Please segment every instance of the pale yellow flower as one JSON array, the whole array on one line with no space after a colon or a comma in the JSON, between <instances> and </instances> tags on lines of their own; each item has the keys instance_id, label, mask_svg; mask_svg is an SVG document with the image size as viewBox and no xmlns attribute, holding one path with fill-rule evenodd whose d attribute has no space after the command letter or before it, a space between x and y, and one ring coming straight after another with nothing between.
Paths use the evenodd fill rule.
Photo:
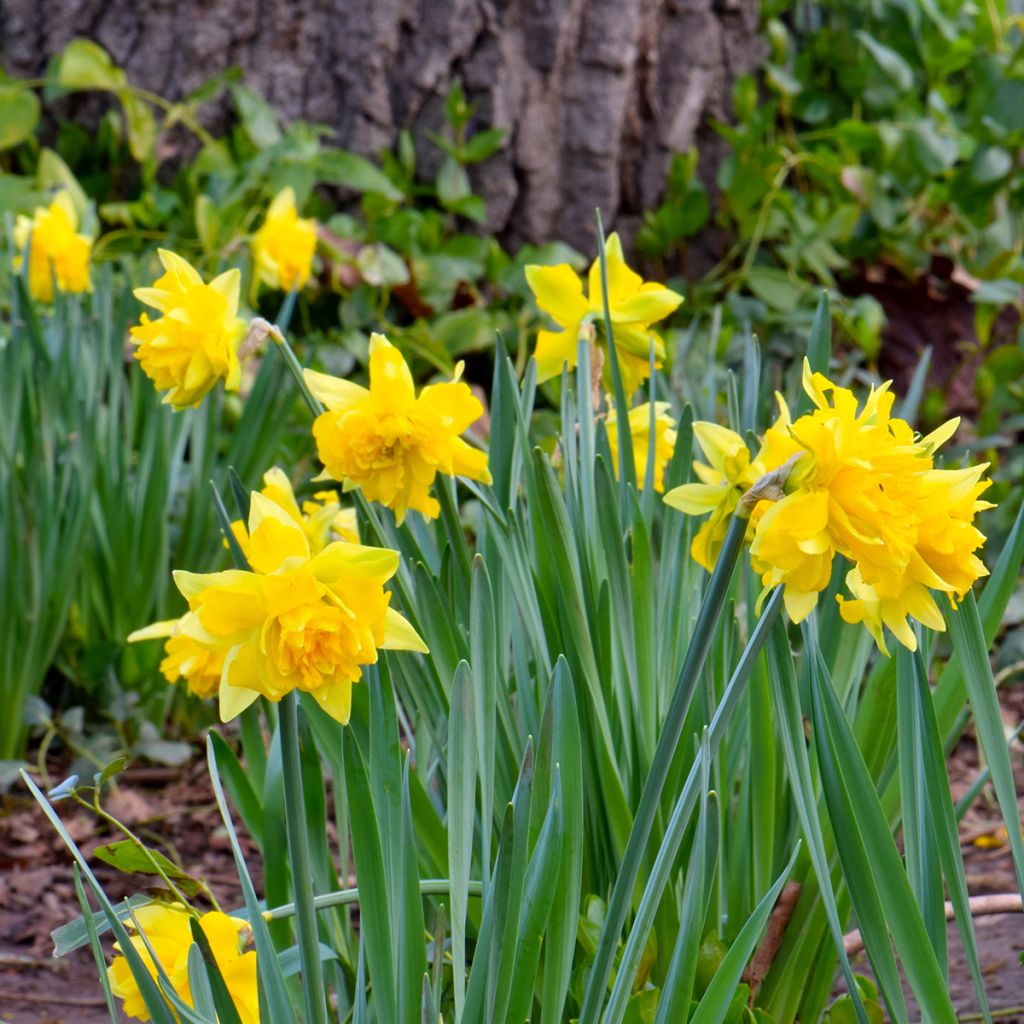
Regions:
<instances>
[{"instance_id":1,"label":"pale yellow flower","mask_svg":"<svg viewBox=\"0 0 1024 1024\"><path fill-rule=\"evenodd\" d=\"M664 340L650 326L670 315L684 301L682 296L658 283L646 282L626 265L619 236L615 232L607 238L605 246L610 316L625 391L629 398L650 373L650 349L653 344L656 365L660 366L665 355ZM535 354L539 382L559 376L565 364L570 370L576 367L580 332L583 323L592 323L603 331L604 317L603 293L599 260L595 260L588 274L588 292L585 296L580 276L567 264L526 266L525 275L539 308L550 316L560 328L556 331L544 330L539 331Z\"/></svg>"},{"instance_id":2,"label":"pale yellow flower","mask_svg":"<svg viewBox=\"0 0 1024 1024\"><path fill-rule=\"evenodd\" d=\"M136 289L133 294L142 302L160 311L164 315L153 321L144 313L140 324L131 329L131 339L136 346L135 357L158 390L166 392L163 400L177 409L198 405L219 380L224 380L226 390L237 390L240 382L240 365L236 349L247 327L238 314L240 278L238 269L227 270L206 285L198 272L185 260L169 250L159 250L159 257L166 272L150 287Z\"/></svg>"},{"instance_id":3,"label":"pale yellow flower","mask_svg":"<svg viewBox=\"0 0 1024 1024\"><path fill-rule=\"evenodd\" d=\"M258 279L272 288L286 291L303 288L311 274L317 239L316 220L300 218L296 206L294 190L289 186L278 193L268 209L264 223L252 238L252 250Z\"/></svg>"},{"instance_id":4,"label":"pale yellow flower","mask_svg":"<svg viewBox=\"0 0 1024 1024\"><path fill-rule=\"evenodd\" d=\"M175 683L180 679L184 680L190 693L201 699L207 699L217 694L221 679L224 661L224 652L205 648L181 629L187 614L181 618L157 622L135 631L128 636L128 642L137 642L153 639L166 639L164 650L165 655L160 665L160 670L169 683Z\"/></svg>"},{"instance_id":5,"label":"pale yellow flower","mask_svg":"<svg viewBox=\"0 0 1024 1024\"><path fill-rule=\"evenodd\" d=\"M48 207L36 209L32 218L22 215L17 218L14 229L14 242L18 252L14 260L14 270L19 271L23 264L22 254L28 246L28 286L31 296L41 302L52 303L54 281L59 291L74 293L91 291L90 262L92 239L78 231L78 217L69 193L62 189L53 199Z\"/></svg>"},{"instance_id":6,"label":"pale yellow flower","mask_svg":"<svg viewBox=\"0 0 1024 1024\"><path fill-rule=\"evenodd\" d=\"M655 433L653 481L654 490L659 493L663 492L665 470L674 453L676 438L676 420L669 415L670 404L666 402L656 402L654 423ZM634 465L638 482L642 486L645 479L650 448L651 407L649 402L633 407L629 413L629 424L633 449ZM616 409L610 402L605 424L615 475L619 475L619 443Z\"/></svg>"}]
</instances>

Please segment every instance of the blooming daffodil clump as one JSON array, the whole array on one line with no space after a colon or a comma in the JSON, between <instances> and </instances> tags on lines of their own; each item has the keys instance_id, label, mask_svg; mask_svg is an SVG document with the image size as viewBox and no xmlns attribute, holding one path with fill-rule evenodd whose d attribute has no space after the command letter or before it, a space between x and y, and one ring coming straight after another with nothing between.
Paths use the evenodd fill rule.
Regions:
<instances>
[{"instance_id":1,"label":"blooming daffodil clump","mask_svg":"<svg viewBox=\"0 0 1024 1024\"><path fill-rule=\"evenodd\" d=\"M782 585L787 612L795 623L807 617L831 579L833 560L838 554L853 564L845 579L851 596L838 595L844 621L865 624L881 650L888 654L882 627L887 627L906 648L917 649L910 618L935 631L944 629L944 620L931 592L944 592L955 604L987 570L977 554L986 539L974 524L976 513L992 506L980 498L991 482L982 478L988 464L953 470L935 468L934 453L955 431L958 421L952 419L927 437L918 436L906 421L892 415L894 397L888 383L871 391L862 407L852 392L811 371L805 361L803 385L815 408L792 422L785 407L754 460L737 434L712 424L695 424L695 433L712 465L696 467L702 483L686 485L667 494L665 501L690 514L712 513L695 540L692 555L709 570L713 567L730 514L742 504L750 511L749 539L753 566L766 590Z\"/></svg>"},{"instance_id":2,"label":"blooming daffodil clump","mask_svg":"<svg viewBox=\"0 0 1024 1024\"><path fill-rule=\"evenodd\" d=\"M56 194L48 207L37 208L32 218L22 215L17 218L14 229L14 242L18 252L14 260L14 271L19 271L23 264L22 254L28 247L28 287L32 298L45 303L53 302L54 282L60 291L74 293L91 291L90 262L92 239L78 231L78 217L70 195L66 189Z\"/></svg>"},{"instance_id":3,"label":"blooming daffodil clump","mask_svg":"<svg viewBox=\"0 0 1024 1024\"><path fill-rule=\"evenodd\" d=\"M317 240L316 220L301 218L298 214L294 189L289 186L281 190L270 204L264 222L252 238L252 252L258 280L272 288L287 291L302 288L310 279Z\"/></svg>"},{"instance_id":4,"label":"blooming daffodil clump","mask_svg":"<svg viewBox=\"0 0 1024 1024\"><path fill-rule=\"evenodd\" d=\"M650 327L673 313L683 301L682 296L660 284L646 281L626 265L619 236L613 232L605 242L610 318L625 391L628 398L648 376L650 367L650 347L654 347L656 365L660 366L665 354L664 340ZM530 265L525 268L526 278L539 308L553 319L560 329L539 331L535 355L540 382L559 376L565 364L570 370L576 367L580 334L585 325L594 324L600 332L604 330L604 309L600 262L596 259L589 270L586 296L579 275L568 263L553 266Z\"/></svg>"},{"instance_id":5,"label":"blooming daffodil clump","mask_svg":"<svg viewBox=\"0 0 1024 1024\"><path fill-rule=\"evenodd\" d=\"M260 493L253 493L247 527L247 556L252 571L236 570L205 574L176 571L173 578L189 605L189 612L180 622L179 631L210 651L225 655L218 691L221 720L233 719L261 695L276 703L294 689L309 692L326 712L343 724L349 720L352 685L361 678L362 666L375 663L380 649L427 651L426 646L408 621L390 606L390 595L383 586L396 572L400 555L394 551L335 540L314 554L305 528L284 508Z\"/></svg>"},{"instance_id":6,"label":"blooming daffodil clump","mask_svg":"<svg viewBox=\"0 0 1024 1024\"><path fill-rule=\"evenodd\" d=\"M307 369L303 375L311 391L327 408L314 422L313 431L319 454L329 476L342 483L345 492L358 487L368 500L382 503L393 510L399 524L411 508L430 518L436 518L441 508L429 491L438 473L490 483L486 453L469 445L460 435L483 414L483 405L460 378L462 365L457 365L453 380L424 387L418 396L408 367L401 353L381 334L373 334L370 341L369 388Z\"/></svg>"},{"instance_id":7,"label":"blooming daffodil clump","mask_svg":"<svg viewBox=\"0 0 1024 1024\"><path fill-rule=\"evenodd\" d=\"M196 269L180 256L168 250L158 250L165 273L150 287L136 289L133 294L142 302L164 314L155 321L143 312L140 324L131 329L132 342L136 345L135 357L158 390L166 393L163 400L177 409L198 405L219 380L224 380L226 390L238 390L241 372L237 350L247 326L238 315L240 275L236 268L225 271L207 284Z\"/></svg>"},{"instance_id":8,"label":"blooming daffodil clump","mask_svg":"<svg viewBox=\"0 0 1024 1024\"><path fill-rule=\"evenodd\" d=\"M188 617L188 612L184 617L155 623L131 633L127 639L131 642L165 638L164 656L159 669L170 684L183 679L190 694L202 699L210 698L218 694L225 658L225 650L207 648L182 628ZM264 473L264 486L260 493L283 509L304 532L312 554L318 554L332 541L341 539L358 545L359 537L354 509L343 509L334 491L320 491L300 509L288 477L278 466ZM244 553L248 556L250 543L248 529L240 519L230 525Z\"/></svg>"},{"instance_id":9,"label":"blooming daffodil clump","mask_svg":"<svg viewBox=\"0 0 1024 1024\"><path fill-rule=\"evenodd\" d=\"M676 440L676 421L669 413L670 403L657 401L654 405L654 452L653 485L656 492L663 493L665 470L674 452ZM643 484L651 446L651 404L647 402L632 408L628 417L633 450L634 464L638 480ZM613 404L609 403L610 407L605 424L615 475L619 475L619 442L617 424L617 414Z\"/></svg>"},{"instance_id":10,"label":"blooming daffodil clump","mask_svg":"<svg viewBox=\"0 0 1024 1024\"><path fill-rule=\"evenodd\" d=\"M181 904L152 903L134 910L134 918L145 937L133 935L130 942L154 979L159 978L154 956L179 997L189 1006L194 1007L188 969L188 957L193 941L190 925L191 913ZM198 922L208 941L229 993L243 1024L260 1024L257 989L257 955L254 950L242 951L250 935L249 923L214 910L199 917ZM106 971L113 995L124 1002L122 1008L127 1016L140 1021L149 1021L151 1017L128 962L119 944L114 944L117 954ZM129 920L124 923L131 930L135 925Z\"/></svg>"}]
</instances>

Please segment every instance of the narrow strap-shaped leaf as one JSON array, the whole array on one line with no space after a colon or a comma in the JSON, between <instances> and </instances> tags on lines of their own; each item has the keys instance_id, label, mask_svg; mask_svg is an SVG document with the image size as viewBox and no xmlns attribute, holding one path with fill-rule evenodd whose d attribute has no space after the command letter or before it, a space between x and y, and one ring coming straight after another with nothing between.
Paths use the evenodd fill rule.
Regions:
<instances>
[{"instance_id":1,"label":"narrow strap-shaped leaf","mask_svg":"<svg viewBox=\"0 0 1024 1024\"><path fill-rule=\"evenodd\" d=\"M744 970L763 932L780 893L797 859L799 848L798 843L785 868L769 891L764 895L730 947L690 1020L690 1024L722 1024L728 1013Z\"/></svg>"},{"instance_id":2,"label":"narrow strap-shaped leaf","mask_svg":"<svg viewBox=\"0 0 1024 1024\"><path fill-rule=\"evenodd\" d=\"M920 650L912 656L901 648L899 655L913 658L913 702L919 721L918 733L921 745L919 757L926 786L929 814L934 827L934 836L966 959L982 1014L987 1024L992 1022L979 957L962 853L943 748L939 735L932 695ZM943 928L945 923L943 906Z\"/></svg>"},{"instance_id":3,"label":"narrow strap-shaped leaf","mask_svg":"<svg viewBox=\"0 0 1024 1024\"><path fill-rule=\"evenodd\" d=\"M710 750L706 730L702 738L700 800L697 826L684 883L683 903L675 945L663 987L655 1024L673 1024L688 1017L697 969L699 953L713 894L713 881L717 861L719 838L717 797L709 791Z\"/></svg>"},{"instance_id":4,"label":"narrow strap-shaped leaf","mask_svg":"<svg viewBox=\"0 0 1024 1024\"><path fill-rule=\"evenodd\" d=\"M1024 892L1024 842L1017 796L1009 754L1006 745L996 688L981 620L973 592L968 590L958 609L947 611L946 619L954 649L959 657L964 681L974 718L978 740L991 771L992 783L1007 830L1019 888Z\"/></svg>"},{"instance_id":5,"label":"narrow strap-shaped leaf","mask_svg":"<svg viewBox=\"0 0 1024 1024\"><path fill-rule=\"evenodd\" d=\"M819 894L859 1024L868 1024L867 1013L863 1005L843 943L843 927L837 907L821 823L818 816L817 801L804 734L803 719L800 706L797 674L793 661L786 624L780 620L775 624L768 646L769 675L775 712L775 718L791 789L801 827L819 886Z\"/></svg>"},{"instance_id":6,"label":"narrow strap-shaped leaf","mask_svg":"<svg viewBox=\"0 0 1024 1024\"><path fill-rule=\"evenodd\" d=\"M465 995L465 952L468 887L472 867L477 760L472 678L468 664L460 662L456 670L452 689L448 739L449 786L448 791L448 854L451 883L450 903L451 917L453 978L456 1022L461 1020Z\"/></svg>"},{"instance_id":7,"label":"narrow strap-shaped leaf","mask_svg":"<svg viewBox=\"0 0 1024 1024\"><path fill-rule=\"evenodd\" d=\"M658 810L662 794L690 704L706 660L723 607L746 528L746 521L737 516L731 521L713 574L707 589L665 719L664 725L644 787L608 905L580 1016L580 1024L596 1024L611 971L614 954Z\"/></svg>"},{"instance_id":8,"label":"narrow strap-shaped leaf","mask_svg":"<svg viewBox=\"0 0 1024 1024\"><path fill-rule=\"evenodd\" d=\"M922 913L923 920L938 962L947 980L947 934L936 814L929 798L929 788L925 770L925 756L914 674L913 654L901 645L897 655L897 682L898 752L905 863L911 888Z\"/></svg>"},{"instance_id":9,"label":"narrow strap-shaped leaf","mask_svg":"<svg viewBox=\"0 0 1024 1024\"><path fill-rule=\"evenodd\" d=\"M189 924L193 940L199 950L205 969L211 993L217 1021L221 1024L243 1024L216 960L208 939L196 918L189 918Z\"/></svg>"},{"instance_id":10,"label":"narrow strap-shaped leaf","mask_svg":"<svg viewBox=\"0 0 1024 1024\"><path fill-rule=\"evenodd\" d=\"M421 981L426 983L426 993L430 993L424 944L425 924L419 876L415 832L413 826L410 792L410 756L407 752L403 766L401 800L401 834L398 839L400 851L400 873L394 896L397 912L394 916L401 924L397 931L397 965L399 1021L414 1021L422 995Z\"/></svg>"},{"instance_id":11,"label":"narrow strap-shaped leaf","mask_svg":"<svg viewBox=\"0 0 1024 1024\"><path fill-rule=\"evenodd\" d=\"M360 903L361 954L364 943L367 967L378 1012L384 1020L397 1020L393 943L387 892L387 875L377 816L362 754L350 729L344 731L345 780L349 805L355 815L351 833ZM357 984L357 1002L360 988Z\"/></svg>"},{"instance_id":12,"label":"narrow strap-shaped leaf","mask_svg":"<svg viewBox=\"0 0 1024 1024\"><path fill-rule=\"evenodd\" d=\"M839 705L826 670L811 643L809 649L812 660L812 700L817 744L828 811L836 834L838 850L860 926L875 968L884 961L877 956L883 941L876 934L888 927L923 1017L933 1024L955 1024L956 1018L946 984L939 967L877 793L846 718ZM891 979L886 1001L894 1015L906 1020L899 978ZM869 942L865 926L866 920L873 935Z\"/></svg>"}]
</instances>

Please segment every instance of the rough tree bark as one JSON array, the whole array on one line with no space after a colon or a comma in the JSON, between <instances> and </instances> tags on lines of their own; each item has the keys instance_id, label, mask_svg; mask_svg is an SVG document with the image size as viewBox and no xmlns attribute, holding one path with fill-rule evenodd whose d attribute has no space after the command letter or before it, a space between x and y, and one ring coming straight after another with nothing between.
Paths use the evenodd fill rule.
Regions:
<instances>
[{"instance_id":1,"label":"rough tree bark","mask_svg":"<svg viewBox=\"0 0 1024 1024\"><path fill-rule=\"evenodd\" d=\"M145 0L0 0L0 52L7 73L37 75L54 52L78 35L101 43L137 84L175 99L212 74L236 63L282 114L334 126L339 144L369 155L392 143L399 127L438 128L448 83L458 76L477 107L477 121L508 130L506 148L476 170L475 188L487 199L490 228L512 243L560 238L587 249L593 237L593 208L600 205L608 221L624 225L659 199L671 153L698 144L705 174L714 167L717 147L707 117L727 117L731 79L754 65L759 54L757 0Z\"/></svg>"}]
</instances>

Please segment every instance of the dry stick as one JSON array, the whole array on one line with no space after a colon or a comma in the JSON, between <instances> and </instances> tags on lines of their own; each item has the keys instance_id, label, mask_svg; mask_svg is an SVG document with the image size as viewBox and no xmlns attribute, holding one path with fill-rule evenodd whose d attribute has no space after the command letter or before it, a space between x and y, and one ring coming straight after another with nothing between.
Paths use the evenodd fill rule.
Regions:
<instances>
[{"instance_id":1,"label":"dry stick","mask_svg":"<svg viewBox=\"0 0 1024 1024\"><path fill-rule=\"evenodd\" d=\"M54 994L38 994L11 992L4 990L0 990L0 999L6 1007L12 1003L58 1003L66 1005L83 1007L102 1006L106 1004L105 997L86 997L66 996Z\"/></svg>"},{"instance_id":2,"label":"dry stick","mask_svg":"<svg viewBox=\"0 0 1024 1024\"><path fill-rule=\"evenodd\" d=\"M755 952L741 979L749 985L752 997L756 994L763 979L768 972L783 940L785 932L800 895L802 887L800 882L788 882L780 894L770 916L764 940Z\"/></svg>"},{"instance_id":3,"label":"dry stick","mask_svg":"<svg viewBox=\"0 0 1024 1024\"><path fill-rule=\"evenodd\" d=\"M996 894L969 897L969 909L972 917L978 917L1022 912L1022 899L1019 893ZM859 929L844 935L844 948L849 957L865 948ZM955 914L951 901L945 901L945 917L947 921L954 919Z\"/></svg>"}]
</instances>

